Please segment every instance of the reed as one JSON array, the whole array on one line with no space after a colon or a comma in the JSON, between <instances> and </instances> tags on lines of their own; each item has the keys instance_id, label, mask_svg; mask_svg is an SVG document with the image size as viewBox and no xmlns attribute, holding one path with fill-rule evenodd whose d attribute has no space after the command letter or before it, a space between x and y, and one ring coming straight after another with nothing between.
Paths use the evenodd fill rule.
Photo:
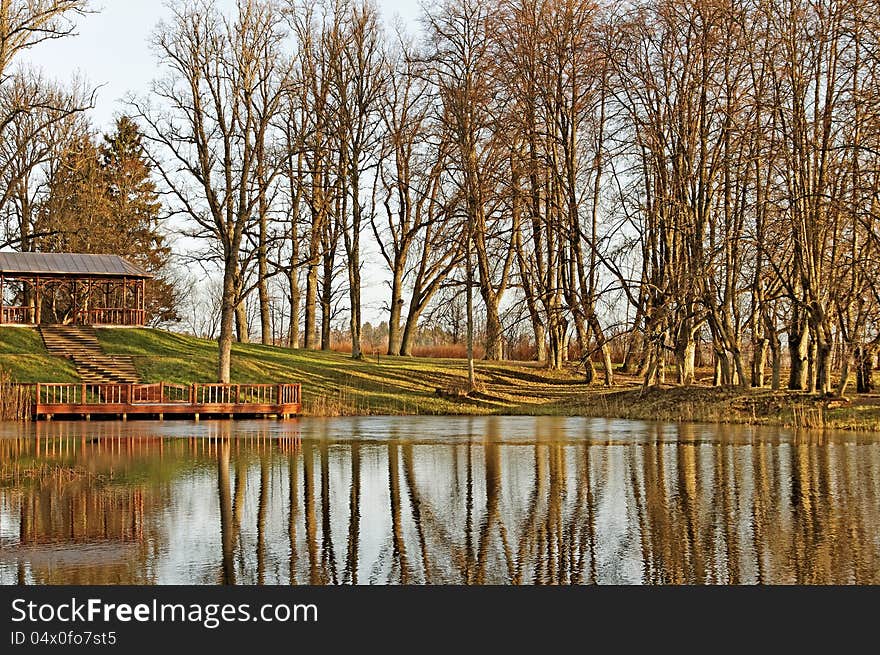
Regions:
<instances>
[{"instance_id":1,"label":"reed","mask_svg":"<svg viewBox=\"0 0 880 655\"><path fill-rule=\"evenodd\" d=\"M811 408L796 405L792 405L792 417L793 427L799 429L824 429L826 426L825 414L822 406Z\"/></svg>"},{"instance_id":2,"label":"reed","mask_svg":"<svg viewBox=\"0 0 880 655\"><path fill-rule=\"evenodd\" d=\"M303 410L304 415L318 417L335 417L356 415L359 413L357 403L343 386L330 393L319 394L309 399L305 399Z\"/></svg>"},{"instance_id":3,"label":"reed","mask_svg":"<svg viewBox=\"0 0 880 655\"><path fill-rule=\"evenodd\" d=\"M9 421L27 421L31 420L32 400L32 390L29 386L17 384L5 370L0 369L0 420Z\"/></svg>"},{"instance_id":4,"label":"reed","mask_svg":"<svg viewBox=\"0 0 880 655\"><path fill-rule=\"evenodd\" d=\"M40 463L22 464L17 461L0 463L0 482L5 483L19 484L25 481L35 481L41 483L50 482L64 484L76 481L87 480L95 480L104 481L112 476L112 472L109 476L92 472L81 466L68 466L46 463Z\"/></svg>"}]
</instances>

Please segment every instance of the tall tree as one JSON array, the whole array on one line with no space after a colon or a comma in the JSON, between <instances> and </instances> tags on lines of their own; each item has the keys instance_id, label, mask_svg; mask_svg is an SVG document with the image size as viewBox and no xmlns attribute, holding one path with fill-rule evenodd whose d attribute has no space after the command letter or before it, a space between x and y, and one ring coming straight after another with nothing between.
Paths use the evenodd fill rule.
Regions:
<instances>
[{"instance_id":1,"label":"tall tree","mask_svg":"<svg viewBox=\"0 0 880 655\"><path fill-rule=\"evenodd\" d=\"M168 77L154 83L153 93L169 109L158 109L143 101L134 102L138 117L147 128L147 139L153 144L152 157L180 212L188 216L197 228L193 234L206 240L220 260L223 278L218 359L218 381L230 382L231 352L236 312L244 298L243 262L249 258L243 249L257 214L261 195L257 190L257 142L272 117L255 111L252 101L264 70L262 56L285 38L283 17L271 0L241 0L233 19L222 16L214 0L186 0L173 5L171 21L158 27L155 45Z\"/></svg>"},{"instance_id":2,"label":"tall tree","mask_svg":"<svg viewBox=\"0 0 880 655\"><path fill-rule=\"evenodd\" d=\"M449 0L427 16L429 48L426 58L442 103L442 117L456 151L452 164L456 172L455 178L461 192L461 202L467 221L465 256L467 293L470 298L473 273L472 262L476 264L479 289L486 314L486 358L496 360L502 357L502 329L499 312L500 304L509 283L514 257L512 233L497 205L497 176L503 174L506 163L490 137L495 127L492 103L496 91L495 82L489 68L494 24L492 6L485 0Z\"/></svg>"}]
</instances>

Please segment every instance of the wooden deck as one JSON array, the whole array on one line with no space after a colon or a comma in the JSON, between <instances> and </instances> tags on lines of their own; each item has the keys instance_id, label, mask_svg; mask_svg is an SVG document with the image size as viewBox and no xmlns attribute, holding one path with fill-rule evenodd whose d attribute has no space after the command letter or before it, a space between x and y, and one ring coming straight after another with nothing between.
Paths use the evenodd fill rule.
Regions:
<instances>
[{"instance_id":1,"label":"wooden deck","mask_svg":"<svg viewBox=\"0 0 880 655\"><path fill-rule=\"evenodd\" d=\"M179 418L222 417L226 418L272 416L285 419L302 413L301 386L297 384L197 384L183 385L163 382L154 384L113 384L41 383L30 385L34 418L50 420L56 417L79 418L105 417L126 419L133 416L163 419L167 416Z\"/></svg>"}]
</instances>

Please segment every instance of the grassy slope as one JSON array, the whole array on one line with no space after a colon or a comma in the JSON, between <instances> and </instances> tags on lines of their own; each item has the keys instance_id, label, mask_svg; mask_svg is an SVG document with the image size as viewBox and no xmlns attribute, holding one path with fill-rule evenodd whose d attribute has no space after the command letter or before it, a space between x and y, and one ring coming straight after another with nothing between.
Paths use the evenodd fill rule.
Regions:
<instances>
[{"instance_id":1,"label":"grassy slope","mask_svg":"<svg viewBox=\"0 0 880 655\"><path fill-rule=\"evenodd\" d=\"M618 375L618 384L610 389L587 385L573 372L549 372L534 364L477 362L477 375L481 391L470 398L459 394L466 380L465 361L452 359L386 358L355 361L345 354L283 349L252 344L236 344L233 349L233 383L302 382L306 413L319 415L386 414L477 414L582 415L646 419L744 423L843 428L880 431L880 396L853 396L851 403L784 391L715 389L707 386L673 387L643 392L636 379ZM106 352L131 355L145 382L165 381L182 383L215 381L216 342L157 330L99 329L101 343ZM0 366L19 381L77 381L76 373L67 361L49 356L35 331L0 327Z\"/></svg>"},{"instance_id":2,"label":"grassy slope","mask_svg":"<svg viewBox=\"0 0 880 655\"><path fill-rule=\"evenodd\" d=\"M79 380L75 369L67 360L50 355L46 350L39 335L35 329L25 328L0 328L0 369L5 370L17 382L38 382L43 381L66 382L75 382Z\"/></svg>"},{"instance_id":3,"label":"grassy slope","mask_svg":"<svg viewBox=\"0 0 880 655\"><path fill-rule=\"evenodd\" d=\"M234 382L302 381L306 413L322 415L353 414L478 414L579 415L679 421L731 422L808 427L832 427L880 431L880 397L858 396L850 404L787 391L718 389L706 386L672 387L644 392L636 378L618 375L618 384L610 389L584 384L582 377L572 372L550 372L534 364L477 362L476 370L481 391L472 397L436 393L438 389L448 392L463 388L467 371L462 359L386 358L358 362L343 354L283 349L251 344L234 345L232 378ZM214 381L217 343L155 330L104 330L99 333L105 351L131 354L146 381Z\"/></svg>"},{"instance_id":4,"label":"grassy slope","mask_svg":"<svg viewBox=\"0 0 880 655\"><path fill-rule=\"evenodd\" d=\"M466 378L465 363L459 360L415 358L385 358L355 361L345 354L285 349L252 344L235 344L233 348L232 381L240 383L278 382L302 382L306 411L317 414L439 414L538 413L541 407L585 388L579 378L550 372L528 365L478 364L478 372L485 391L476 398L458 397L454 392L439 397L437 390L454 391L464 385ZM209 382L216 379L217 346L215 342L157 330L101 330L98 335L106 352L132 355L140 373L146 381Z\"/></svg>"}]
</instances>

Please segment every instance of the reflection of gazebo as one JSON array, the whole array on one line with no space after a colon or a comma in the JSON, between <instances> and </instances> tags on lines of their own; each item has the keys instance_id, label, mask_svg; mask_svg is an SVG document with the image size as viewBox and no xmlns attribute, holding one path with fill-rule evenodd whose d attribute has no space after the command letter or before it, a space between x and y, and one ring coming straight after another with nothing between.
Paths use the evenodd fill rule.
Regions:
<instances>
[{"instance_id":1,"label":"reflection of gazebo","mask_svg":"<svg viewBox=\"0 0 880 655\"><path fill-rule=\"evenodd\" d=\"M120 256L59 253L23 253L1 252L0 257L0 324L36 325L57 323L87 325L116 325L139 326L145 324L145 285L151 275Z\"/></svg>"}]
</instances>

